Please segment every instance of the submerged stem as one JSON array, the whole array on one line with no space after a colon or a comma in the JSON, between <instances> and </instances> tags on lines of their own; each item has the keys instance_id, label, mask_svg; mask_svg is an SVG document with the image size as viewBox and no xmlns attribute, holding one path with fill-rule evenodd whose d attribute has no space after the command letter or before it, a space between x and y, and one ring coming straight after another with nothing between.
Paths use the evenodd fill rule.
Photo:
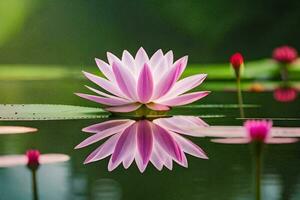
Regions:
<instances>
[{"instance_id":1,"label":"submerged stem","mask_svg":"<svg viewBox=\"0 0 300 200\"><path fill-rule=\"evenodd\" d=\"M262 160L262 153L263 143L259 142L258 142L254 144L255 152L255 194L256 200L261 200L261 178Z\"/></svg>"},{"instance_id":2,"label":"submerged stem","mask_svg":"<svg viewBox=\"0 0 300 200\"><path fill-rule=\"evenodd\" d=\"M36 174L37 170L33 169L29 170L31 171L32 177L32 186L33 200L38 200L38 192L37 183L37 179L36 175L37 176Z\"/></svg>"},{"instance_id":3,"label":"submerged stem","mask_svg":"<svg viewBox=\"0 0 300 200\"><path fill-rule=\"evenodd\" d=\"M245 117L244 113L243 104L243 100L241 86L240 76L237 76L237 91L238 101L240 112L240 117L243 118Z\"/></svg>"}]
</instances>

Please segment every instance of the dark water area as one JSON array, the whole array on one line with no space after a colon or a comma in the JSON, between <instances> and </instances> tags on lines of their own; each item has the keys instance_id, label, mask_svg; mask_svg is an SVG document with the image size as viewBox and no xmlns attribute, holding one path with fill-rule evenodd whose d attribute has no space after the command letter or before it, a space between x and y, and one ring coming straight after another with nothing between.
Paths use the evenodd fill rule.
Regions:
<instances>
[{"instance_id":1,"label":"dark water area","mask_svg":"<svg viewBox=\"0 0 300 200\"><path fill-rule=\"evenodd\" d=\"M74 147L90 135L81 131L85 127L111 119L91 119L89 120L35 121L1 122L1 125L20 125L38 128L38 132L32 134L0 135L0 155L22 154L28 149L38 149L43 153L63 153L68 155L72 158L67 162L41 166L37 173L38 188L40 199L96 199L119 200L147 199L189 200L193 199L230 200L235 199L250 200L255 199L257 184L255 177L256 170L253 147L251 144L232 145L218 144L210 142L210 138L187 137L205 151L209 159L200 159L186 154L188 161L188 168L181 167L174 161L172 172L165 167L160 172L153 165L149 163L144 173L140 173L136 165L132 164L126 171L121 165L110 173L107 168L109 158L103 160L84 165L83 163L86 157L103 142L101 141L82 149L74 150ZM263 152L263 162L261 168L260 186L262 199L294 200L300 198L300 143L293 144L266 145ZM28 81L24 82L2 82L0 88L6 94L0 97L1 103L54 103L88 106L96 106L98 105L82 100L71 93L82 90L82 85L71 81L58 82L54 81L45 81L39 83ZM247 92L244 96L245 103L259 105L259 107L245 108L246 117L263 118L273 118L273 126L290 126L295 127L300 125L300 102L299 98L290 103L283 103L275 101L272 92L255 93ZM30 172L24 165L10 168L0 168L0 200L32 199ZM243 125L243 120L239 118L239 110L235 108L205 108L178 108L171 111L176 115L189 115L202 116L202 120L211 125ZM235 92L213 92L208 97L197 103L197 105L218 104L236 104L236 96Z\"/></svg>"}]
</instances>

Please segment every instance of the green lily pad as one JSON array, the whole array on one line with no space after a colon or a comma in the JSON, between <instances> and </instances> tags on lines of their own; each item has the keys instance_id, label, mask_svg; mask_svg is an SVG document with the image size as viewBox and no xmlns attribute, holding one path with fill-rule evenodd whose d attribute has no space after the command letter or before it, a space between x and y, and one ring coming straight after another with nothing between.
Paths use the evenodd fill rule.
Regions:
<instances>
[{"instance_id":1,"label":"green lily pad","mask_svg":"<svg viewBox=\"0 0 300 200\"><path fill-rule=\"evenodd\" d=\"M237 118L237 120L266 120L264 119L275 121L300 121L300 118L289 118L281 117L283 118L279 117L254 117L250 118Z\"/></svg>"},{"instance_id":2,"label":"green lily pad","mask_svg":"<svg viewBox=\"0 0 300 200\"><path fill-rule=\"evenodd\" d=\"M7 121L30 120L59 120L82 119L105 118L109 117L109 113L100 108L83 107L79 106L65 105L60 105L38 104L0 104L0 121Z\"/></svg>"},{"instance_id":3,"label":"green lily pad","mask_svg":"<svg viewBox=\"0 0 300 200\"><path fill-rule=\"evenodd\" d=\"M178 107L179 108L225 108L223 109L230 108L239 108L239 105L237 104L205 104L201 105L189 105ZM243 104L242 107L245 108L256 108L260 107L260 105L250 104Z\"/></svg>"},{"instance_id":4,"label":"green lily pad","mask_svg":"<svg viewBox=\"0 0 300 200\"><path fill-rule=\"evenodd\" d=\"M84 119L94 119L99 118L118 117L137 118L142 116L135 113L129 113L120 115L117 113L112 114L100 108L84 107L80 106L64 105L42 104L0 104L0 121L20 121L25 120L29 121L34 120L61 120ZM145 116L150 118L165 117L171 117L166 113L163 114L159 113L152 112ZM223 115L199 115L199 117L206 118L215 118L226 117Z\"/></svg>"},{"instance_id":5,"label":"green lily pad","mask_svg":"<svg viewBox=\"0 0 300 200\"><path fill-rule=\"evenodd\" d=\"M225 115L192 115L198 117L199 117L203 119L212 118L224 118L227 116Z\"/></svg>"}]
</instances>

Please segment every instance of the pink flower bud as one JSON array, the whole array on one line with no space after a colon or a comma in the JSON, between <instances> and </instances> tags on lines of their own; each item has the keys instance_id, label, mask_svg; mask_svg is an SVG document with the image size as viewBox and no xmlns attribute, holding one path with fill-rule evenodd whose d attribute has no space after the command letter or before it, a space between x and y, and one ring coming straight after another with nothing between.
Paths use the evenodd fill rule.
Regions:
<instances>
[{"instance_id":1,"label":"pink flower bud","mask_svg":"<svg viewBox=\"0 0 300 200\"><path fill-rule=\"evenodd\" d=\"M230 62L234 69L240 69L244 62L243 56L239 53L237 53L233 54L230 58Z\"/></svg>"},{"instance_id":2,"label":"pink flower bud","mask_svg":"<svg viewBox=\"0 0 300 200\"><path fill-rule=\"evenodd\" d=\"M272 127L272 121L264 120L247 120L244 124L244 126L246 129L248 136L249 137L251 141L265 142L268 137L270 137L270 131Z\"/></svg>"},{"instance_id":3,"label":"pink flower bud","mask_svg":"<svg viewBox=\"0 0 300 200\"><path fill-rule=\"evenodd\" d=\"M284 63L290 63L296 60L298 56L297 50L295 48L288 46L280 46L282 47L275 48L272 55L273 59L277 61L277 62Z\"/></svg>"},{"instance_id":4,"label":"pink flower bud","mask_svg":"<svg viewBox=\"0 0 300 200\"><path fill-rule=\"evenodd\" d=\"M37 150L29 150L26 152L27 160L28 158L27 166L30 168L37 168L39 166L39 162L40 152Z\"/></svg>"}]
</instances>

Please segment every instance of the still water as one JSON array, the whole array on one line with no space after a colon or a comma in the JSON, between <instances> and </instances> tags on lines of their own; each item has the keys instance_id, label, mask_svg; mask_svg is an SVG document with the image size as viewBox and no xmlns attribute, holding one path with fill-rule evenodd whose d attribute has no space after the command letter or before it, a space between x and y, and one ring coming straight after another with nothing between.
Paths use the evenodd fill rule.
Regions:
<instances>
[{"instance_id":1,"label":"still water","mask_svg":"<svg viewBox=\"0 0 300 200\"><path fill-rule=\"evenodd\" d=\"M212 143L209 138L200 138L185 136L204 150L209 158L208 160L196 158L187 154L188 168L181 167L174 161L172 172L165 167L160 172L150 163L144 173L140 173L136 165L132 164L126 171L121 165L110 173L107 169L109 158L100 161L85 165L83 163L86 157L103 142L101 141L82 149L74 150L75 146L88 137L89 133L81 132L82 128L111 119L93 119L89 120L1 122L1 125L23 125L37 128L39 132L16 135L0 135L0 155L22 154L29 148L39 149L43 153L63 153L68 155L72 158L67 162L40 166L37 176L39 195L40 199L72 199L79 200L83 199L128 200L139 199L150 200L156 199L179 200L208 199L215 200L254 200L257 186L255 179L255 164L252 146L244 144L240 145L228 145ZM260 186L262 199L287 200L293 200L300 199L300 143L293 144L269 145L264 149ZM86 102L71 93L82 90L82 86L71 81L65 82L46 81L39 83L27 81L28 82L3 82L0 87L5 95L0 97L1 103L49 103L96 106L96 104ZM274 100L272 92L254 93L249 92L244 95L245 103L260 105L260 107L249 108L245 109L246 117L263 118L274 118L274 126L289 126L296 127L300 125L300 102L299 98L289 103L281 103ZM32 199L30 171L24 166L7 168L0 168L0 200ZM173 115L191 115L200 116L208 125L242 125L243 119L238 119L240 111L236 108L205 108L179 108L172 111ZM235 92L214 92L199 103L199 105L216 104L232 104L236 102Z\"/></svg>"}]
</instances>

